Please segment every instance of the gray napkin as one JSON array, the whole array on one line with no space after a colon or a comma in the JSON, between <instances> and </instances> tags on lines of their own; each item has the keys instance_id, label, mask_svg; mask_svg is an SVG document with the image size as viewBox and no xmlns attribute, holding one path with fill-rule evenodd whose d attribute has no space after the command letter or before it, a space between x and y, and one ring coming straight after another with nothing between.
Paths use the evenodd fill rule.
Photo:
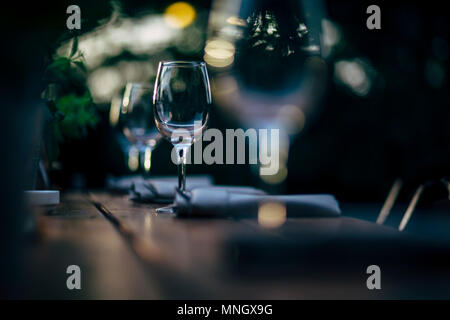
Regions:
<instances>
[{"instance_id":1,"label":"gray napkin","mask_svg":"<svg viewBox=\"0 0 450 320\"><path fill-rule=\"evenodd\" d=\"M129 191L132 185L137 182L143 182L144 178L140 175L132 175L117 177L110 175L108 175L105 180L106 188L111 191L114 192L127 194Z\"/></svg>"},{"instance_id":2,"label":"gray napkin","mask_svg":"<svg viewBox=\"0 0 450 320\"><path fill-rule=\"evenodd\" d=\"M130 191L130 200L141 203L172 203L175 197L175 190L178 184L178 177L156 177L154 178L136 180L131 184ZM190 175L186 181L186 188L188 191L195 188L212 186L213 182L213 177L206 175Z\"/></svg>"},{"instance_id":3,"label":"gray napkin","mask_svg":"<svg viewBox=\"0 0 450 320\"><path fill-rule=\"evenodd\" d=\"M274 196L252 192L250 187L247 191L240 189L235 190L224 188L197 188L186 194L177 193L175 200L175 204L178 216L183 217L214 217L218 218L229 217L256 217L261 204L269 202L274 202L284 205L286 209L286 217L339 217L341 212L337 200L331 195L284 195Z\"/></svg>"}]
</instances>

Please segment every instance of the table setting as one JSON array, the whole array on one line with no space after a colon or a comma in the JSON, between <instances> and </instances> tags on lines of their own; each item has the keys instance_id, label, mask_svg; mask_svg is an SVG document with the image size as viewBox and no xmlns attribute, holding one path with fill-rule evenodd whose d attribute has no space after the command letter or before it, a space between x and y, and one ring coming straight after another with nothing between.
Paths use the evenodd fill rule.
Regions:
<instances>
[{"instance_id":1,"label":"table setting","mask_svg":"<svg viewBox=\"0 0 450 320\"><path fill-rule=\"evenodd\" d=\"M7 77L2 117L1 200L1 297L6 299L161 300L184 300L179 315L209 315L248 312L247 308L194 308L193 300L353 300L450 299L450 191L448 110L448 29L441 13L423 10L424 4L354 4L304 0L274 1L169 1L141 4L125 0L103 4L84 1L69 7L49 6L45 19L35 17L42 27L22 26L13 42L20 44L19 54L7 51L13 76Z\"/></svg>"}]
</instances>

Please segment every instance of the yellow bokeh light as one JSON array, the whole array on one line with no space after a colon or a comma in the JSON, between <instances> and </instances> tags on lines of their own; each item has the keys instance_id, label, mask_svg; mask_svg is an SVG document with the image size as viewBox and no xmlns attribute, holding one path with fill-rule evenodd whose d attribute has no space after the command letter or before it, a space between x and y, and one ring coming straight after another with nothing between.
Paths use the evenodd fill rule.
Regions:
<instances>
[{"instance_id":1,"label":"yellow bokeh light","mask_svg":"<svg viewBox=\"0 0 450 320\"><path fill-rule=\"evenodd\" d=\"M286 178L288 173L288 171L286 165L282 163L280 163L280 167L277 173L273 175L264 175L260 174L260 177L265 183L274 185L282 183Z\"/></svg>"},{"instance_id":2,"label":"yellow bokeh light","mask_svg":"<svg viewBox=\"0 0 450 320\"><path fill-rule=\"evenodd\" d=\"M234 60L235 49L234 45L230 42L225 40L219 39L208 41L208 42L205 48L205 54L204 58L205 62L214 67L221 68L226 67L232 64Z\"/></svg>"},{"instance_id":3,"label":"yellow bokeh light","mask_svg":"<svg viewBox=\"0 0 450 320\"><path fill-rule=\"evenodd\" d=\"M205 54L204 57L204 61L209 65L213 67L220 68L224 68L229 66L233 63L234 59L234 56L229 57L231 58L222 59L218 59L211 56L207 54Z\"/></svg>"},{"instance_id":4,"label":"yellow bokeh light","mask_svg":"<svg viewBox=\"0 0 450 320\"><path fill-rule=\"evenodd\" d=\"M239 17L235 16L230 16L226 21L230 24L238 26L245 27L247 25L246 21Z\"/></svg>"},{"instance_id":5,"label":"yellow bokeh light","mask_svg":"<svg viewBox=\"0 0 450 320\"><path fill-rule=\"evenodd\" d=\"M111 126L116 126L118 122L120 114L121 104L121 100L123 100L119 97L114 97L111 103L109 118Z\"/></svg>"},{"instance_id":6,"label":"yellow bokeh light","mask_svg":"<svg viewBox=\"0 0 450 320\"><path fill-rule=\"evenodd\" d=\"M275 228L279 227L285 223L287 218L286 209L285 205L280 203L274 202L269 202L261 205L258 210L258 224L265 228Z\"/></svg>"},{"instance_id":7,"label":"yellow bokeh light","mask_svg":"<svg viewBox=\"0 0 450 320\"><path fill-rule=\"evenodd\" d=\"M235 48L233 44L228 41L220 39L215 39L217 40L212 40L208 42L205 48L205 50L206 54L212 57L219 59L225 59L229 58L233 56L235 52Z\"/></svg>"},{"instance_id":8,"label":"yellow bokeh light","mask_svg":"<svg viewBox=\"0 0 450 320\"><path fill-rule=\"evenodd\" d=\"M167 24L171 27L177 29L181 29L185 28L191 24L194 20L196 16L196 12L192 5L188 3L184 2L177 2L167 7L164 13L164 19Z\"/></svg>"},{"instance_id":9,"label":"yellow bokeh light","mask_svg":"<svg viewBox=\"0 0 450 320\"><path fill-rule=\"evenodd\" d=\"M145 172L149 173L151 166L151 159L152 149L150 147L146 147L148 148L145 148L144 159L144 166Z\"/></svg>"}]
</instances>

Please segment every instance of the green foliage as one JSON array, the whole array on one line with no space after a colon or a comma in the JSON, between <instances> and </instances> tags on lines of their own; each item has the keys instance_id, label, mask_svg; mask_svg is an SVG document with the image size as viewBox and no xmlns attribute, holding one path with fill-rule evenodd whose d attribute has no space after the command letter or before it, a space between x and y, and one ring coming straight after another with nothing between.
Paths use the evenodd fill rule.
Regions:
<instances>
[{"instance_id":1,"label":"green foliage","mask_svg":"<svg viewBox=\"0 0 450 320\"><path fill-rule=\"evenodd\" d=\"M99 120L96 106L93 101L91 94L87 85L87 71L82 53L78 49L78 42L77 38L73 38L71 50L69 56L55 56L47 68L43 79L47 82L47 87L44 93L44 98L50 115L49 130L50 137L45 140L49 141L46 143L50 159L55 161L59 154L59 145L66 142L71 139L77 139L86 137L90 128L95 128Z\"/></svg>"},{"instance_id":2,"label":"green foliage","mask_svg":"<svg viewBox=\"0 0 450 320\"><path fill-rule=\"evenodd\" d=\"M56 109L63 117L55 128L55 134L58 142L63 142L64 138L75 139L85 137L87 134L87 130L89 127L94 128L96 125L99 119L96 113L95 106L92 102L89 92L86 92L83 96L79 96L72 94L63 96L56 101Z\"/></svg>"}]
</instances>

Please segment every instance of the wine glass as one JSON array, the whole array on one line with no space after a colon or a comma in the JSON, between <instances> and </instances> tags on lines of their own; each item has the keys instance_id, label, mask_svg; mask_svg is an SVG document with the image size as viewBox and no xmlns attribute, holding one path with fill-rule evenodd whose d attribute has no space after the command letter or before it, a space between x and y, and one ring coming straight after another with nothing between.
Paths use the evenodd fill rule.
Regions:
<instances>
[{"instance_id":1,"label":"wine glass","mask_svg":"<svg viewBox=\"0 0 450 320\"><path fill-rule=\"evenodd\" d=\"M129 152L141 157L140 160L129 162L136 167L140 162L144 170L144 174L149 172L151 165L151 154L162 138L155 126L153 119L153 109L151 103L151 98L152 90L151 86L143 83L127 83L122 100L120 114L120 120L122 127L122 132L131 146L130 150L135 152Z\"/></svg>"},{"instance_id":2,"label":"wine glass","mask_svg":"<svg viewBox=\"0 0 450 320\"><path fill-rule=\"evenodd\" d=\"M211 96L209 80L205 62L185 61L170 61L168 62L160 62L154 88L153 101L154 115L156 126L160 133L173 144L175 153L176 161L178 165L178 191L184 194L186 191L186 155L191 145L200 138L207 125L209 114L209 109L211 102ZM174 206L157 209L157 213L174 213L176 209Z\"/></svg>"},{"instance_id":3,"label":"wine glass","mask_svg":"<svg viewBox=\"0 0 450 320\"><path fill-rule=\"evenodd\" d=\"M289 147L294 138L305 132L321 112L321 101L325 91L327 80L326 52L331 52L331 34L325 35L322 31L322 24L329 26L333 24L325 19L325 6L322 0L291 0L279 1L262 1L214 0L211 7L204 59L213 72L215 105L233 117L243 128L268 129L279 129L279 171L273 175L262 174L263 165L252 167L258 175L263 188L276 193L283 193L286 186L288 170ZM271 147L260 143L261 153L271 153Z\"/></svg>"}]
</instances>

